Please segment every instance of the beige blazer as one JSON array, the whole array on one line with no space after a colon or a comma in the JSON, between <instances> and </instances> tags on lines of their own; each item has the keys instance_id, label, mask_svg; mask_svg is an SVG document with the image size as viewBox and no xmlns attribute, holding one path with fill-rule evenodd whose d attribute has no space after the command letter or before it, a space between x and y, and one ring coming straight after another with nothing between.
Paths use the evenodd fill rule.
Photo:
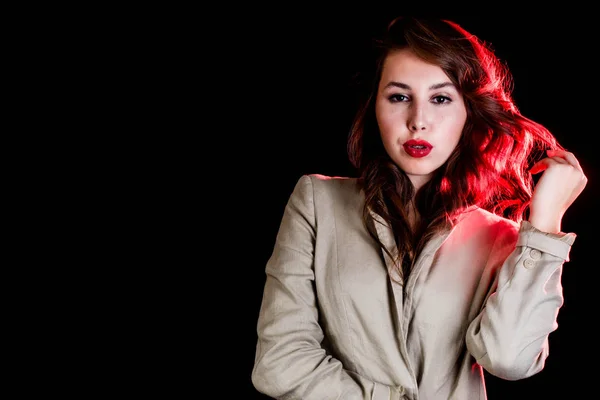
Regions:
<instances>
[{"instance_id":1,"label":"beige blazer","mask_svg":"<svg viewBox=\"0 0 600 400\"><path fill-rule=\"evenodd\" d=\"M364 197L353 178L345 178L305 175L300 178L286 206L272 255L266 266L266 279L257 327L258 339L251 379L257 390L276 399L297 400L349 400L368 399L455 400L486 399L483 368L494 375L511 381L531 376L543 369L548 353L548 335L557 329L557 314L563 303L561 280L562 268L575 238L573 233L554 235L540 232L526 222L519 225L476 207L470 208L454 228L428 242L408 280L401 285L390 280L391 263L369 235L361 220ZM392 232L371 212L379 236L390 250L394 248Z\"/></svg>"}]
</instances>

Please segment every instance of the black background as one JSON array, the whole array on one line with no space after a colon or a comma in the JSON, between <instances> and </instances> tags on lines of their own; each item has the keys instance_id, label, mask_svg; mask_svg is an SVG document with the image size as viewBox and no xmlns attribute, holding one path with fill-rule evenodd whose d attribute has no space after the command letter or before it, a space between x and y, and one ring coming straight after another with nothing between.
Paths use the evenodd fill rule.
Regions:
<instances>
[{"instance_id":1,"label":"black background","mask_svg":"<svg viewBox=\"0 0 600 400\"><path fill-rule=\"evenodd\" d=\"M223 43L216 66L222 66L223 77L219 79L220 131L226 144L226 171L218 177L226 187L218 217L225 216L225 236L221 237L231 251L222 255L218 273L222 276L217 288L234 303L231 310L221 316L231 328L221 325L216 335L233 335L224 360L226 379L240 395L230 398L251 399L268 399L253 388L250 379L256 343L256 325L265 277L264 268L272 249L286 201L301 174L350 175L354 174L346 157L346 140L354 109L352 78L368 61L370 41L382 24L404 11L399 9L321 11L290 5L289 9L252 10L232 17L224 31L234 32L234 36L219 38ZM589 179L587 188L563 218L563 230L577 233L578 237L570 253L571 261L565 265L563 280L565 302L558 317L559 329L550 335L550 353L545 370L533 377L509 383L490 376L487 382L490 400L543 398L547 399L580 398L579 393L596 390L598 379L595 374L597 356L596 305L598 262L593 253L597 216L596 183L598 178L597 139L599 135L598 69L595 60L598 36L591 25L576 15L532 16L495 13L476 16L471 15L439 14L457 22L492 45L499 57L508 64L514 76L514 98L523 114L548 126L565 147L576 154Z\"/></svg>"}]
</instances>

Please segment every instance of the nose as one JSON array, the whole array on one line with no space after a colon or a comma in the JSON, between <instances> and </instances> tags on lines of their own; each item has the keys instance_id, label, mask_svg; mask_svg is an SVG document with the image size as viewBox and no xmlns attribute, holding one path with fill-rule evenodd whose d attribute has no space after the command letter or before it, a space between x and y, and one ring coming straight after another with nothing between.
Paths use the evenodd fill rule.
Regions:
<instances>
[{"instance_id":1,"label":"nose","mask_svg":"<svg viewBox=\"0 0 600 400\"><path fill-rule=\"evenodd\" d=\"M426 129L426 125L424 123L420 122L414 122L410 124L410 129L412 132L416 132L425 130Z\"/></svg>"},{"instance_id":2,"label":"nose","mask_svg":"<svg viewBox=\"0 0 600 400\"><path fill-rule=\"evenodd\" d=\"M407 122L409 130L414 133L421 131L425 131L428 127L427 119L424 112L423 107L415 105L414 109Z\"/></svg>"}]
</instances>

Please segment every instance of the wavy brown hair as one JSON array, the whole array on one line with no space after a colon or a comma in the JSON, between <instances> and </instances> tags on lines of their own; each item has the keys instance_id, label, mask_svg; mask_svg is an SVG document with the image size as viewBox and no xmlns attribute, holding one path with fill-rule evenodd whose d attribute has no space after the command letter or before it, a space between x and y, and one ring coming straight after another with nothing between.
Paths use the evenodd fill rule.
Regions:
<instances>
[{"instance_id":1,"label":"wavy brown hair","mask_svg":"<svg viewBox=\"0 0 600 400\"><path fill-rule=\"evenodd\" d=\"M376 57L375 70L365 97L353 121L348 140L348 158L357 170L366 199L363 218L370 233L388 255L393 256L379 240L369 222L369 209L381 216L393 230L398 252L396 260L400 275L407 276L418 253L431 236L451 226L463 209L474 205L519 223L526 215L533 190L533 179L528 170L533 164L544 156L546 149L563 149L550 131L540 124L522 115L512 99L513 80L509 69L494 53L489 45L454 22L442 19L426 19L400 17L391 22L382 38L375 43ZM431 180L416 193L408 177L388 156L383 146L375 115L375 102L384 60L390 52L408 47L420 58L441 68L463 96L467 111L467 119L458 145L445 164L438 169ZM407 208L412 199L420 217L419 225L413 230L408 223Z\"/></svg>"}]
</instances>

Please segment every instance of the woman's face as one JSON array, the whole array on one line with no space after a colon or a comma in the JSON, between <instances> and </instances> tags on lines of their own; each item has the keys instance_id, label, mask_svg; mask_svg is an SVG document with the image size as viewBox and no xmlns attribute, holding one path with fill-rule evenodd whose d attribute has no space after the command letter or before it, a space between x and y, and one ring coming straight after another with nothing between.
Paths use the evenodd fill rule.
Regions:
<instances>
[{"instance_id":1,"label":"woman's face","mask_svg":"<svg viewBox=\"0 0 600 400\"><path fill-rule=\"evenodd\" d=\"M402 49L390 53L384 62L376 100L376 116L384 148L393 161L406 173L417 190L431 178L435 170L445 163L459 142L467 116L466 107L462 96L444 72L439 66L425 62L408 49Z\"/></svg>"}]
</instances>

